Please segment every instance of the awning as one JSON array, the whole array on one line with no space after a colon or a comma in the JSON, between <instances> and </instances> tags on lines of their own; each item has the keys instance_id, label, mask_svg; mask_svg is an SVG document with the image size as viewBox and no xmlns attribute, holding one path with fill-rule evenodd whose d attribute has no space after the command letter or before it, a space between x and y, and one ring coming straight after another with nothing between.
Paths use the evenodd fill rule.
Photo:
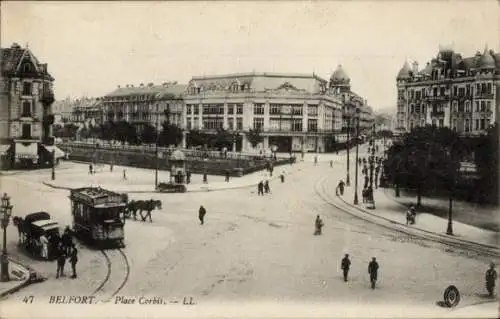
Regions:
<instances>
[{"instance_id":1,"label":"awning","mask_svg":"<svg viewBox=\"0 0 500 319\"><path fill-rule=\"evenodd\" d=\"M15 146L15 157L18 158L33 159L37 159L38 157L38 143L34 142L36 143L30 143L26 144L22 143L16 143Z\"/></svg>"},{"instance_id":2,"label":"awning","mask_svg":"<svg viewBox=\"0 0 500 319\"><path fill-rule=\"evenodd\" d=\"M3 155L5 155L11 146L10 144L0 144L0 156Z\"/></svg>"},{"instance_id":3,"label":"awning","mask_svg":"<svg viewBox=\"0 0 500 319\"><path fill-rule=\"evenodd\" d=\"M65 153L59 148L56 146L51 146L43 145L44 148L51 153L53 152L51 151L55 151L55 155L56 159L60 158L64 158L65 157Z\"/></svg>"}]
</instances>

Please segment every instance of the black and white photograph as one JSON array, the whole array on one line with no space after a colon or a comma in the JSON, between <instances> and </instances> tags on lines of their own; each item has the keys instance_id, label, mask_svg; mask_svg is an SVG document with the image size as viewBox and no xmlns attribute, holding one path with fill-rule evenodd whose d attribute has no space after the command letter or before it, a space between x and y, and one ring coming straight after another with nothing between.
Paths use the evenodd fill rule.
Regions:
<instances>
[{"instance_id":1,"label":"black and white photograph","mask_svg":"<svg viewBox=\"0 0 500 319\"><path fill-rule=\"evenodd\" d=\"M374 1L7 1L0 2L0 213L2 238L0 292L0 318L499 318L500 218L499 202L500 8L498 0L459 1Z\"/></svg>"}]
</instances>

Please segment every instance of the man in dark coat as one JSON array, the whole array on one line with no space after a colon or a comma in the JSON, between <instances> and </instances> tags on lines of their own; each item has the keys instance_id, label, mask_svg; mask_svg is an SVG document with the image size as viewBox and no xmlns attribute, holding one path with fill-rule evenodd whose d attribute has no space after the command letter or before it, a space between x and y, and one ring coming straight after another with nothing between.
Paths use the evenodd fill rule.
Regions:
<instances>
[{"instance_id":1,"label":"man in dark coat","mask_svg":"<svg viewBox=\"0 0 500 319\"><path fill-rule=\"evenodd\" d=\"M321 235L322 233L322 226L323 228L324 224L319 215L318 214L315 221L315 230L314 235Z\"/></svg>"},{"instance_id":2,"label":"man in dark coat","mask_svg":"<svg viewBox=\"0 0 500 319\"><path fill-rule=\"evenodd\" d=\"M342 259L341 264L341 268L343 271L343 273L344 281L347 282L348 274L350 267L351 263L349 259L349 254L345 254L345 257Z\"/></svg>"},{"instance_id":3,"label":"man in dark coat","mask_svg":"<svg viewBox=\"0 0 500 319\"><path fill-rule=\"evenodd\" d=\"M339 184L338 182L337 190L337 194L338 196L340 191L340 195L343 195L344 193L344 189L345 183L342 181L344 180L340 180Z\"/></svg>"},{"instance_id":4,"label":"man in dark coat","mask_svg":"<svg viewBox=\"0 0 500 319\"><path fill-rule=\"evenodd\" d=\"M226 170L225 177L225 182L229 182L230 174L229 170Z\"/></svg>"},{"instance_id":5,"label":"man in dark coat","mask_svg":"<svg viewBox=\"0 0 500 319\"><path fill-rule=\"evenodd\" d=\"M264 184L264 189L265 193L270 193L270 189L269 182L267 179Z\"/></svg>"},{"instance_id":6,"label":"man in dark coat","mask_svg":"<svg viewBox=\"0 0 500 319\"><path fill-rule=\"evenodd\" d=\"M66 254L68 255L70 254L72 245L73 245L71 231L69 227L66 227L66 228L62 236L61 241L63 245L63 249L64 249Z\"/></svg>"},{"instance_id":7,"label":"man in dark coat","mask_svg":"<svg viewBox=\"0 0 500 319\"><path fill-rule=\"evenodd\" d=\"M204 223L204 218L206 214L206 212L205 208L201 205L199 209L199 219L201 223L202 226Z\"/></svg>"},{"instance_id":8,"label":"man in dark coat","mask_svg":"<svg viewBox=\"0 0 500 319\"><path fill-rule=\"evenodd\" d=\"M486 271L485 278L486 282L486 286L489 296L492 297L494 293L495 285L495 283L497 279L497 273L495 269L495 265L492 261L492 263L490 263L490 268Z\"/></svg>"},{"instance_id":9,"label":"man in dark coat","mask_svg":"<svg viewBox=\"0 0 500 319\"><path fill-rule=\"evenodd\" d=\"M61 243L58 248L57 265L57 269L56 278L59 278L59 276L64 276L64 268L66 260L66 255Z\"/></svg>"},{"instance_id":10,"label":"man in dark coat","mask_svg":"<svg viewBox=\"0 0 500 319\"><path fill-rule=\"evenodd\" d=\"M76 269L76 265L78 261L78 251L75 245L73 244L71 248L70 261L72 269L73 275L70 277L74 279L77 278Z\"/></svg>"},{"instance_id":11,"label":"man in dark coat","mask_svg":"<svg viewBox=\"0 0 500 319\"><path fill-rule=\"evenodd\" d=\"M263 181L260 181L258 184L258 195L264 195L264 185Z\"/></svg>"},{"instance_id":12,"label":"man in dark coat","mask_svg":"<svg viewBox=\"0 0 500 319\"><path fill-rule=\"evenodd\" d=\"M373 257L371 262L369 263L368 268L368 272L370 276L371 285L372 289L375 289L375 284L377 280L379 265L377 262L375 257Z\"/></svg>"}]
</instances>

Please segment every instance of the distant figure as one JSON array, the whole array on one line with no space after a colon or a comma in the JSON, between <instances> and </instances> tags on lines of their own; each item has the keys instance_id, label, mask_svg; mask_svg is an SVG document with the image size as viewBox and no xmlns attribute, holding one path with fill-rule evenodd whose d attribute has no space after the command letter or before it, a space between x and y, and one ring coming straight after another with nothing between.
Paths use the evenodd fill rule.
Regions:
<instances>
[{"instance_id":1,"label":"distant figure","mask_svg":"<svg viewBox=\"0 0 500 319\"><path fill-rule=\"evenodd\" d=\"M349 259L349 254L345 254L345 257L342 259L341 264L341 268L343 271L343 273L344 281L347 282L348 274L350 267L351 263Z\"/></svg>"},{"instance_id":2,"label":"distant figure","mask_svg":"<svg viewBox=\"0 0 500 319\"><path fill-rule=\"evenodd\" d=\"M203 183L206 184L208 183L207 176L207 172L204 172L203 175Z\"/></svg>"},{"instance_id":3,"label":"distant figure","mask_svg":"<svg viewBox=\"0 0 500 319\"><path fill-rule=\"evenodd\" d=\"M75 245L73 244L71 248L70 261L72 269L72 273L73 273L71 277L72 278L74 279L77 278L76 269L76 265L78 261L78 251Z\"/></svg>"},{"instance_id":4,"label":"distant figure","mask_svg":"<svg viewBox=\"0 0 500 319\"><path fill-rule=\"evenodd\" d=\"M264 184L264 190L266 194L269 193L270 193L270 189L269 182L267 179Z\"/></svg>"},{"instance_id":5,"label":"distant figure","mask_svg":"<svg viewBox=\"0 0 500 319\"><path fill-rule=\"evenodd\" d=\"M93 173L93 165L91 164L89 164L89 174L92 175Z\"/></svg>"},{"instance_id":6,"label":"distant figure","mask_svg":"<svg viewBox=\"0 0 500 319\"><path fill-rule=\"evenodd\" d=\"M333 160L330 160L330 166L332 169L333 165Z\"/></svg>"},{"instance_id":7,"label":"distant figure","mask_svg":"<svg viewBox=\"0 0 500 319\"><path fill-rule=\"evenodd\" d=\"M322 233L322 226L323 228L324 224L319 215L318 214L315 221L315 230L314 235L321 235Z\"/></svg>"},{"instance_id":8,"label":"distant figure","mask_svg":"<svg viewBox=\"0 0 500 319\"><path fill-rule=\"evenodd\" d=\"M126 169L123 169L123 180L127 180Z\"/></svg>"},{"instance_id":9,"label":"distant figure","mask_svg":"<svg viewBox=\"0 0 500 319\"><path fill-rule=\"evenodd\" d=\"M206 209L201 205L199 209L199 219L202 226L204 223L204 218L206 214Z\"/></svg>"},{"instance_id":10,"label":"distant figure","mask_svg":"<svg viewBox=\"0 0 500 319\"><path fill-rule=\"evenodd\" d=\"M46 236L42 234L39 239L40 240L41 248L41 254L42 258L47 259L48 259L48 246L49 242Z\"/></svg>"},{"instance_id":11,"label":"distant figure","mask_svg":"<svg viewBox=\"0 0 500 319\"><path fill-rule=\"evenodd\" d=\"M260 181L258 184L258 195L264 195L264 185L263 181Z\"/></svg>"},{"instance_id":12,"label":"distant figure","mask_svg":"<svg viewBox=\"0 0 500 319\"><path fill-rule=\"evenodd\" d=\"M59 278L59 276L64 276L64 268L66 260L66 255L60 244L59 248L57 260L57 269L56 278Z\"/></svg>"},{"instance_id":13,"label":"distant figure","mask_svg":"<svg viewBox=\"0 0 500 319\"><path fill-rule=\"evenodd\" d=\"M68 225L65 229L61 239L63 246L63 248L66 254L69 255L71 251L71 249L73 245L71 231Z\"/></svg>"},{"instance_id":14,"label":"distant figure","mask_svg":"<svg viewBox=\"0 0 500 319\"><path fill-rule=\"evenodd\" d=\"M186 173L186 183L189 184L190 184L191 178L191 173L192 172L188 171Z\"/></svg>"},{"instance_id":15,"label":"distant figure","mask_svg":"<svg viewBox=\"0 0 500 319\"><path fill-rule=\"evenodd\" d=\"M317 165L318 163L318 157L319 156L315 155L314 160L314 164Z\"/></svg>"},{"instance_id":16,"label":"distant figure","mask_svg":"<svg viewBox=\"0 0 500 319\"><path fill-rule=\"evenodd\" d=\"M225 182L229 182L230 174L229 170L227 170L225 174Z\"/></svg>"},{"instance_id":17,"label":"distant figure","mask_svg":"<svg viewBox=\"0 0 500 319\"><path fill-rule=\"evenodd\" d=\"M284 183L285 179L285 175L284 170L280 175L281 182Z\"/></svg>"},{"instance_id":18,"label":"distant figure","mask_svg":"<svg viewBox=\"0 0 500 319\"><path fill-rule=\"evenodd\" d=\"M343 180L340 180L338 184L336 193L338 196L340 191L340 195L343 195L344 193L344 188L345 182L344 184Z\"/></svg>"},{"instance_id":19,"label":"distant figure","mask_svg":"<svg viewBox=\"0 0 500 319\"><path fill-rule=\"evenodd\" d=\"M110 172L113 172L113 166L114 166L112 162L110 165Z\"/></svg>"},{"instance_id":20,"label":"distant figure","mask_svg":"<svg viewBox=\"0 0 500 319\"><path fill-rule=\"evenodd\" d=\"M490 267L486 272L485 278L486 282L486 286L488 293L490 297L493 297L494 293L495 286L497 278L497 273L495 269L495 264L491 261L490 266Z\"/></svg>"},{"instance_id":21,"label":"distant figure","mask_svg":"<svg viewBox=\"0 0 500 319\"><path fill-rule=\"evenodd\" d=\"M372 289L375 289L375 284L376 284L379 266L379 265L377 262L375 257L373 257L371 262L369 264L368 268L368 272L370 276L371 286Z\"/></svg>"}]
</instances>

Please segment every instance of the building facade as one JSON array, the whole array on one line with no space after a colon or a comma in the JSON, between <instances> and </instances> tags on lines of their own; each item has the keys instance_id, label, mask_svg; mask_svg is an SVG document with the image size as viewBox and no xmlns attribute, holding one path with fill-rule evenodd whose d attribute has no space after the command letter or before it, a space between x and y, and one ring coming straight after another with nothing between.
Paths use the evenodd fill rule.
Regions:
<instances>
[{"instance_id":1,"label":"building facade","mask_svg":"<svg viewBox=\"0 0 500 319\"><path fill-rule=\"evenodd\" d=\"M23 48L15 43L9 48L2 48L1 53L0 106L0 150L3 168L20 167L37 167L52 159L51 152L53 147L52 126L54 119L51 107L54 101L53 86L54 78L48 73L47 64L41 64L29 48Z\"/></svg>"},{"instance_id":2,"label":"building facade","mask_svg":"<svg viewBox=\"0 0 500 319\"><path fill-rule=\"evenodd\" d=\"M126 121L136 126L137 130L140 132L145 124L150 124L159 130L161 129L161 124L168 119L171 123L182 127L183 121L184 104L182 95L186 88L186 85L177 84L177 82L167 82L160 85L154 85L152 82L147 85L141 84L139 86L129 85L122 87L118 86L118 88L101 99L100 107L102 110L102 121Z\"/></svg>"},{"instance_id":3,"label":"building facade","mask_svg":"<svg viewBox=\"0 0 500 319\"><path fill-rule=\"evenodd\" d=\"M262 150L274 149L279 152L304 151L325 151L332 136L341 132L342 126L342 101L328 90L328 82L316 75L261 73L247 73L237 74L193 77L189 83L184 96L185 107L183 128L187 130L196 129L206 132L213 132L222 128L230 131L241 137L241 146L237 147L235 142L232 148L247 151L254 149L248 138L249 131L259 129L264 141L255 147Z\"/></svg>"},{"instance_id":4,"label":"building facade","mask_svg":"<svg viewBox=\"0 0 500 319\"><path fill-rule=\"evenodd\" d=\"M422 70L418 70L418 63L414 62L411 68L407 61L397 75L397 125L396 130L401 133L411 131L411 129L418 126L433 125L441 127L448 127L456 131L461 135L468 135L472 136L484 133L498 118L498 111L500 87L500 55L486 48L483 53L477 52L473 57L464 57L450 49L440 49L436 58L432 59Z\"/></svg>"},{"instance_id":5,"label":"building facade","mask_svg":"<svg viewBox=\"0 0 500 319\"><path fill-rule=\"evenodd\" d=\"M101 98L85 97L72 100L71 107L70 122L77 124L82 124L87 126L92 125L92 126L101 124L103 121L103 109L101 105Z\"/></svg>"},{"instance_id":6,"label":"building facade","mask_svg":"<svg viewBox=\"0 0 500 319\"><path fill-rule=\"evenodd\" d=\"M374 114L372 108L367 105L367 101L351 90L350 78L343 69L341 65L339 65L330 78L329 86L330 94L338 97L342 102L342 127L341 132L338 136L338 142L346 142L348 130L352 139L356 133L357 123L355 118L359 117L359 121L360 135L370 135L374 119Z\"/></svg>"}]
</instances>

